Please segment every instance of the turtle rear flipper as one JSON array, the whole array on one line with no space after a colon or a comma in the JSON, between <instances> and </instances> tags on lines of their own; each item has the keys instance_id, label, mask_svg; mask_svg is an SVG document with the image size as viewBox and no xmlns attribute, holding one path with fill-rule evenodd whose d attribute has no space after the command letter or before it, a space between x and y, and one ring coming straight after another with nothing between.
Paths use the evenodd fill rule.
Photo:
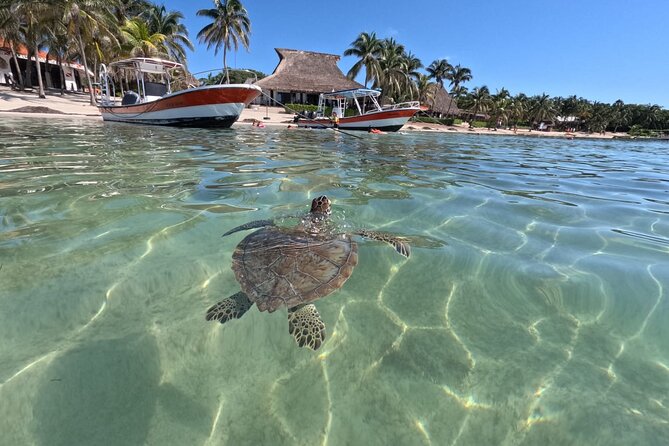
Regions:
<instances>
[{"instance_id":1,"label":"turtle rear flipper","mask_svg":"<svg viewBox=\"0 0 669 446\"><path fill-rule=\"evenodd\" d=\"M208 309L206 315L206 320L208 321L217 320L222 324L232 319L241 318L246 311L252 306L252 302L248 298L244 292L239 292L219 302Z\"/></svg>"},{"instance_id":2,"label":"turtle rear flipper","mask_svg":"<svg viewBox=\"0 0 669 446\"><path fill-rule=\"evenodd\" d=\"M322 344L325 338L325 326L314 304L308 304L306 305L294 307L288 310L289 332L293 336L300 347L306 346L316 351Z\"/></svg>"},{"instance_id":3,"label":"turtle rear flipper","mask_svg":"<svg viewBox=\"0 0 669 446\"><path fill-rule=\"evenodd\" d=\"M259 228L269 226L273 226L275 225L274 221L270 219L271 220L258 220L252 221L234 228L228 231L221 236L223 237L241 231L251 229Z\"/></svg>"},{"instance_id":4,"label":"turtle rear flipper","mask_svg":"<svg viewBox=\"0 0 669 446\"><path fill-rule=\"evenodd\" d=\"M385 233L365 230L361 230L355 233L361 236L367 238L379 241L385 242L393 246L397 252L405 257L410 257L411 251L410 246L406 240L400 237L395 236Z\"/></svg>"}]
</instances>

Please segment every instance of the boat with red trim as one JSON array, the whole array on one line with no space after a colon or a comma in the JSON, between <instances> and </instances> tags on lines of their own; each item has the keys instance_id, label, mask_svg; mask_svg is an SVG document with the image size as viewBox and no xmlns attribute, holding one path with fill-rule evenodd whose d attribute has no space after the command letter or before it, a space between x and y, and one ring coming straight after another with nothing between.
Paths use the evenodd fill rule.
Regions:
<instances>
[{"instance_id":1,"label":"boat with red trim","mask_svg":"<svg viewBox=\"0 0 669 446\"><path fill-rule=\"evenodd\" d=\"M414 101L382 106L378 103L378 98L382 93L378 90L360 88L320 94L318 107L315 113L304 114L295 119L298 127L311 128L337 128L349 130L355 130L370 131L374 129L387 132L392 132L400 130L410 118L423 109L418 101ZM332 112L329 117L324 114L327 104L332 105ZM346 116L346 108L353 109L354 115Z\"/></svg>"},{"instance_id":2,"label":"boat with red trim","mask_svg":"<svg viewBox=\"0 0 669 446\"><path fill-rule=\"evenodd\" d=\"M260 87L250 84L232 84L201 86L190 85L185 89L172 92L173 80L177 74L187 75L184 65L175 62L154 58L132 58L111 63L108 70L104 63L100 68L100 96L98 107L104 121L189 127L214 127L227 128L236 122L244 108L262 92ZM132 90L123 91L123 80L118 81L121 88L120 104L116 96L115 85L110 72L114 72L129 85L136 82L136 91Z\"/></svg>"}]
</instances>

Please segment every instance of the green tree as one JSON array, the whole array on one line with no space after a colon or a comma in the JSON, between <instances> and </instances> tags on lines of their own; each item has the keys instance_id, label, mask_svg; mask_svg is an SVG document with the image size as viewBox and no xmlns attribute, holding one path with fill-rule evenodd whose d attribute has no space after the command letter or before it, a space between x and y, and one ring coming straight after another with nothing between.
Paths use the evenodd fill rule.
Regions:
<instances>
[{"instance_id":1,"label":"green tree","mask_svg":"<svg viewBox=\"0 0 669 446\"><path fill-rule=\"evenodd\" d=\"M38 84L38 96L41 98L46 98L43 79L41 73L41 64L39 58L39 50L41 45L47 38L49 31L46 25L48 18L53 12L45 3L39 2L18 2L9 7L10 13L16 16L21 24L21 29L23 37L23 42L35 58ZM32 87L30 74L27 74L27 84ZM32 64L28 63L30 69Z\"/></svg>"},{"instance_id":2,"label":"green tree","mask_svg":"<svg viewBox=\"0 0 669 446\"><path fill-rule=\"evenodd\" d=\"M376 37L376 32L369 33L363 32L351 43L351 47L344 51L344 56L353 56L359 59L351 68L346 75L350 79L357 77L361 69L365 67L365 88L371 82L375 82L380 76L380 69L379 58L381 54L382 45L382 41Z\"/></svg>"},{"instance_id":3,"label":"green tree","mask_svg":"<svg viewBox=\"0 0 669 446\"><path fill-rule=\"evenodd\" d=\"M166 37L164 34L153 32L147 22L141 18L137 17L126 22L121 29L123 37L122 49L128 54L133 57L159 57L166 56L167 49L165 45Z\"/></svg>"},{"instance_id":4,"label":"green tree","mask_svg":"<svg viewBox=\"0 0 669 446\"><path fill-rule=\"evenodd\" d=\"M630 119L631 115L628 106L627 108L623 101L619 99L612 105L613 110L612 113L612 123L614 126L613 132L617 132L620 127L624 127L628 126Z\"/></svg>"},{"instance_id":5,"label":"green tree","mask_svg":"<svg viewBox=\"0 0 669 446\"><path fill-rule=\"evenodd\" d=\"M550 121L554 120L556 113L552 100L549 95L545 94L533 97L531 101L530 111L530 115L532 122L531 128L537 123L544 121Z\"/></svg>"},{"instance_id":6,"label":"green tree","mask_svg":"<svg viewBox=\"0 0 669 446\"><path fill-rule=\"evenodd\" d=\"M436 83L439 87L443 89L444 85L444 80L447 79L452 68L451 64L445 59L439 59L434 61L426 68L429 78L434 79ZM436 95L433 99L432 108L435 105Z\"/></svg>"},{"instance_id":7,"label":"green tree","mask_svg":"<svg viewBox=\"0 0 669 446\"><path fill-rule=\"evenodd\" d=\"M218 52L219 48L223 47L223 66L226 73L226 78L228 83L230 82L229 77L226 58L228 50L238 50L240 44L248 50L249 46L249 38L251 30L251 23L246 9L239 0L214 0L215 9L202 9L197 11L197 15L209 18L212 22L206 25L199 31L197 36L200 41L207 44L207 48L213 46L216 55Z\"/></svg>"},{"instance_id":8,"label":"green tree","mask_svg":"<svg viewBox=\"0 0 669 446\"><path fill-rule=\"evenodd\" d=\"M62 8L62 22L66 27L70 36L77 42L79 53L84 69L89 91L91 105L95 105L95 100L92 85L92 80L90 75L86 51L86 47L83 36L85 34L89 37L96 33L111 34L110 29L115 28L115 22L113 14L113 8L117 6L117 0L58 0L60 8Z\"/></svg>"},{"instance_id":9,"label":"green tree","mask_svg":"<svg viewBox=\"0 0 669 446\"><path fill-rule=\"evenodd\" d=\"M184 18L182 13L177 11L167 11L164 5L159 6L154 6L150 11L148 19L149 27L152 33L165 35L163 43L168 57L173 60L182 63L186 63L186 56L185 49L194 50L194 46L188 37L188 30L181 21Z\"/></svg>"},{"instance_id":10,"label":"green tree","mask_svg":"<svg viewBox=\"0 0 669 446\"><path fill-rule=\"evenodd\" d=\"M451 67L447 75L448 80L449 79L451 88L450 93L453 98L455 98L457 94L461 94L461 84L469 81L473 79L472 74L470 69L462 66L458 64L458 65ZM446 116L450 115L451 106L454 101L450 101Z\"/></svg>"},{"instance_id":11,"label":"green tree","mask_svg":"<svg viewBox=\"0 0 669 446\"><path fill-rule=\"evenodd\" d=\"M473 79L473 77L470 69L462 66L458 64L450 69L448 77L450 81L450 86L457 89L460 85Z\"/></svg>"},{"instance_id":12,"label":"green tree","mask_svg":"<svg viewBox=\"0 0 669 446\"><path fill-rule=\"evenodd\" d=\"M444 84L444 80L447 79L452 68L451 64L445 59L441 59L434 61L428 66L426 70L430 78L435 80L438 85L443 88Z\"/></svg>"},{"instance_id":13,"label":"green tree","mask_svg":"<svg viewBox=\"0 0 669 446\"><path fill-rule=\"evenodd\" d=\"M528 100L526 95L522 93L519 93L511 99L511 103L508 105L508 115L513 127L514 131L517 131L518 124L519 122L527 119L526 115L527 113L527 104Z\"/></svg>"},{"instance_id":14,"label":"green tree","mask_svg":"<svg viewBox=\"0 0 669 446\"><path fill-rule=\"evenodd\" d=\"M470 126L471 126L477 115L487 114L493 103L493 101L487 86L482 86L474 89L467 97L465 101L465 106L469 109L470 117Z\"/></svg>"},{"instance_id":15,"label":"green tree","mask_svg":"<svg viewBox=\"0 0 669 446\"><path fill-rule=\"evenodd\" d=\"M512 101L508 89L503 88L496 93L496 94L492 96L491 104L492 118L489 124L496 128L499 123L508 124L510 113L510 109Z\"/></svg>"},{"instance_id":16,"label":"green tree","mask_svg":"<svg viewBox=\"0 0 669 446\"><path fill-rule=\"evenodd\" d=\"M416 81L416 87L420 103L424 104L431 103L433 99L436 84L431 82L429 76L419 73L418 77Z\"/></svg>"},{"instance_id":17,"label":"green tree","mask_svg":"<svg viewBox=\"0 0 669 446\"><path fill-rule=\"evenodd\" d=\"M24 82L22 72L18 63L18 58L16 52L15 46L22 41L21 22L19 17L8 4L4 6L0 7L0 37L9 46L18 76L18 85L23 89Z\"/></svg>"}]
</instances>

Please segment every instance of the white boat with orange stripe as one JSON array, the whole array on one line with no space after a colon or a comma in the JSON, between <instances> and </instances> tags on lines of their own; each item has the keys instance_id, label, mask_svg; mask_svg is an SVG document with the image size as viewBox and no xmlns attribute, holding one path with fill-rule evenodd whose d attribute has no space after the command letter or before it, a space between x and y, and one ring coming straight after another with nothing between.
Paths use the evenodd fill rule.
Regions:
<instances>
[{"instance_id":1,"label":"white boat with orange stripe","mask_svg":"<svg viewBox=\"0 0 669 446\"><path fill-rule=\"evenodd\" d=\"M317 112L299 116L296 120L299 127L312 128L337 128L349 130L355 130L370 131L375 129L382 131L397 131L403 127L409 119L422 109L418 101L414 101L384 106L380 105L377 98L382 94L377 90L360 88L320 94ZM333 107L330 116L326 116L325 110L328 103ZM353 115L346 116L347 107L353 110Z\"/></svg>"},{"instance_id":2,"label":"white boat with orange stripe","mask_svg":"<svg viewBox=\"0 0 669 446\"><path fill-rule=\"evenodd\" d=\"M172 92L172 82L176 73L187 74L183 65L175 62L153 58L131 58L109 64L109 71L104 64L100 69L100 95L98 107L104 121L111 121L131 123L191 127L230 127L239 117L244 108L261 93L260 87L250 84L233 84L192 87L183 90ZM128 86L132 85L132 90L123 91L123 80L117 82L121 87L121 98L116 98L116 85L111 77L110 71L119 74L119 79L125 79Z\"/></svg>"}]
</instances>

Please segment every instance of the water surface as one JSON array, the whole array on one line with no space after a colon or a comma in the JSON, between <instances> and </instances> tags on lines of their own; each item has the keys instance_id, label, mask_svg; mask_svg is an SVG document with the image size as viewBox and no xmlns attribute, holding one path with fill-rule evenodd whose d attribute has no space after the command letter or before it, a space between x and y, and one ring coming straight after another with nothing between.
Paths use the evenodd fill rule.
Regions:
<instances>
[{"instance_id":1,"label":"water surface","mask_svg":"<svg viewBox=\"0 0 669 446\"><path fill-rule=\"evenodd\" d=\"M189 130L106 124L95 121L7 119L0 127L0 444L73 445L107 444L298 445L407 445L666 444L669 438L669 149L666 143L584 141L414 133L348 137L330 132L275 129ZM287 330L286 310L268 314L254 308L241 319L222 325L204 321L206 308L240 289L230 268L232 252L245 233L220 238L225 231L248 221L306 212L311 199L325 193L335 202L334 221L344 229L364 228L392 232L412 239L412 256L407 260L380 242L359 240L359 264L344 287L316 304L328 328L326 343L316 352L298 348Z\"/></svg>"}]
</instances>

